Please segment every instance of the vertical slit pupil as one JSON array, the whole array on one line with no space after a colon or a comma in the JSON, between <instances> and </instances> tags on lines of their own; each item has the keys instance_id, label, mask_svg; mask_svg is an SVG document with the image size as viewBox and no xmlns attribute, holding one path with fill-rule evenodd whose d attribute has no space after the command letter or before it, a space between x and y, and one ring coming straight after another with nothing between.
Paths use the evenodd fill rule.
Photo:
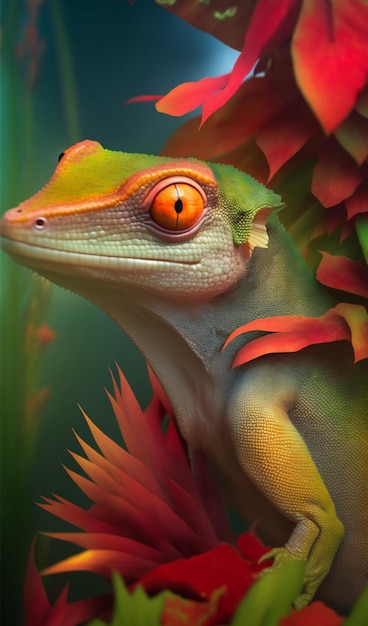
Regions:
<instances>
[{"instance_id":1,"label":"vertical slit pupil","mask_svg":"<svg viewBox=\"0 0 368 626\"><path fill-rule=\"evenodd\" d=\"M177 214L181 213L183 209L183 203L181 199L179 197L175 202L174 207Z\"/></svg>"}]
</instances>

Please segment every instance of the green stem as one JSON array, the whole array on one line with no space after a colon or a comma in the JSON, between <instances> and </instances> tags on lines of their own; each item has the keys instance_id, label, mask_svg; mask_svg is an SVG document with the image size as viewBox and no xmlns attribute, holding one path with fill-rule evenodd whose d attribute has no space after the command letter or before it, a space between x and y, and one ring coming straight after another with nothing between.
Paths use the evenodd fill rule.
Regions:
<instances>
[{"instance_id":1,"label":"green stem","mask_svg":"<svg viewBox=\"0 0 368 626\"><path fill-rule=\"evenodd\" d=\"M71 143L75 143L80 137L78 117L78 111L72 57L64 19L59 0L53 0L48 5L53 26L60 73L61 82L65 113L68 131Z\"/></svg>"}]
</instances>

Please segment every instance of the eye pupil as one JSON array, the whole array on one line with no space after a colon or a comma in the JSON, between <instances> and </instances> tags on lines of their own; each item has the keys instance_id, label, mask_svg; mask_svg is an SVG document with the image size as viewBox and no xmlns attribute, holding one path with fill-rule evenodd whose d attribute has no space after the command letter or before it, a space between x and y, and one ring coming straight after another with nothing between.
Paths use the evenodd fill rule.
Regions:
<instances>
[{"instance_id":1,"label":"eye pupil","mask_svg":"<svg viewBox=\"0 0 368 626\"><path fill-rule=\"evenodd\" d=\"M175 201L174 208L177 214L181 213L183 209L183 203L181 199L179 198Z\"/></svg>"}]
</instances>

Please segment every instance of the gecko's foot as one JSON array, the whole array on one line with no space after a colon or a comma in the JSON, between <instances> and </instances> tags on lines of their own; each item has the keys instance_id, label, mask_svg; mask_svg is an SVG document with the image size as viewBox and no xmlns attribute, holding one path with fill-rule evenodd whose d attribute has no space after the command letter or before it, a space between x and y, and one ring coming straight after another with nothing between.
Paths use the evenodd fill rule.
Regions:
<instances>
[{"instance_id":1,"label":"gecko's foot","mask_svg":"<svg viewBox=\"0 0 368 626\"><path fill-rule=\"evenodd\" d=\"M305 560L301 556L294 553L289 549L285 547L280 547L272 549L261 557L258 562L261 563L269 559L273 559L273 564L269 567L265 568L261 573L266 573L270 571L277 569L286 562L293 560Z\"/></svg>"},{"instance_id":2,"label":"gecko's foot","mask_svg":"<svg viewBox=\"0 0 368 626\"><path fill-rule=\"evenodd\" d=\"M295 554L285 547L279 547L271 550L261 557L258 562L261 563L269 559L273 559L273 564L269 567L267 567L260 572L260 576L266 575L268 573L280 568L283 564L292 560L305 561L305 563L307 559ZM302 592L294 602L295 609L300 609L307 605L311 601L318 586L318 582L312 592L305 585Z\"/></svg>"}]
</instances>

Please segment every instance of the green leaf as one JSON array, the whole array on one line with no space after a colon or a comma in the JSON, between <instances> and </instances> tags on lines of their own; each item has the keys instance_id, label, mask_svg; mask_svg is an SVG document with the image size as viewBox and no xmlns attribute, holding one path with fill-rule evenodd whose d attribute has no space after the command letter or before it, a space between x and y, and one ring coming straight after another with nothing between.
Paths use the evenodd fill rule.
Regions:
<instances>
[{"instance_id":1,"label":"green leaf","mask_svg":"<svg viewBox=\"0 0 368 626\"><path fill-rule=\"evenodd\" d=\"M152 598L148 597L143 587L137 586L131 594L127 589L122 579L118 573L114 572L112 577L113 581L115 604L112 620L109 624L98 619L91 621L87 626L160 626L164 600L170 592L163 592Z\"/></svg>"},{"instance_id":2,"label":"green leaf","mask_svg":"<svg viewBox=\"0 0 368 626\"><path fill-rule=\"evenodd\" d=\"M240 604L235 614L231 623L232 626L244 626L244 624L252 624L252 626L277 626L282 618L288 614L294 601L300 593L302 588L304 576L305 563L301 561L293 560L283 564L280 568L262 575L249 591Z\"/></svg>"},{"instance_id":3,"label":"green leaf","mask_svg":"<svg viewBox=\"0 0 368 626\"><path fill-rule=\"evenodd\" d=\"M368 587L367 585L363 592L355 604L351 612L349 617L344 621L342 626L366 626L367 622L368 608Z\"/></svg>"},{"instance_id":4,"label":"green leaf","mask_svg":"<svg viewBox=\"0 0 368 626\"><path fill-rule=\"evenodd\" d=\"M356 217L355 222L355 227L357 236L364 256L367 263L368 263L368 217L363 214Z\"/></svg>"}]
</instances>

